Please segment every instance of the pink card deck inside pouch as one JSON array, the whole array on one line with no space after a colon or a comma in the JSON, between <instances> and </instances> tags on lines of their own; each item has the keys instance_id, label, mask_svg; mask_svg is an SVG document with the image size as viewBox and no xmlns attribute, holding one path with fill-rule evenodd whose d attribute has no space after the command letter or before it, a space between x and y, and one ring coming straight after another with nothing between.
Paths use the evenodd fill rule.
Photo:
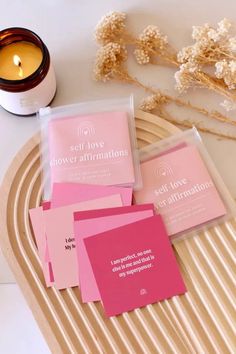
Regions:
<instances>
[{"instance_id":1,"label":"pink card deck inside pouch","mask_svg":"<svg viewBox=\"0 0 236 354\"><path fill-rule=\"evenodd\" d=\"M88 256L83 242L84 238L130 223L152 216L154 213L154 208L153 204L145 204L147 205L132 206L113 208L109 209L85 211L86 212L78 212L74 213L74 225L76 244L77 245L76 249L78 258L79 276L80 288L83 302L97 301L101 299Z\"/></svg>"},{"instance_id":2,"label":"pink card deck inside pouch","mask_svg":"<svg viewBox=\"0 0 236 354\"><path fill-rule=\"evenodd\" d=\"M107 197L84 201L84 202L44 211L43 218L44 216L45 230L48 243L50 258L53 267L54 283L58 289L63 289L69 287L77 286L79 281L78 274L77 258L75 244L73 222L73 213L79 210L84 210L115 207L118 206L122 206L122 203L120 195L112 195Z\"/></svg>"},{"instance_id":3,"label":"pink card deck inside pouch","mask_svg":"<svg viewBox=\"0 0 236 354\"><path fill-rule=\"evenodd\" d=\"M141 163L141 169L143 181L143 189L134 193L135 203L153 202L162 216L166 226L168 234L172 236L184 231L189 230L204 223L226 214L226 209L207 169L201 157L197 148L193 144L169 153Z\"/></svg>"},{"instance_id":4,"label":"pink card deck inside pouch","mask_svg":"<svg viewBox=\"0 0 236 354\"><path fill-rule=\"evenodd\" d=\"M122 203L124 206L131 205L132 201L132 188L126 187L110 186L94 185L90 184L70 183L54 183L52 191L52 207L59 207L65 205L97 198L99 198L114 194L121 194Z\"/></svg>"},{"instance_id":5,"label":"pink card deck inside pouch","mask_svg":"<svg viewBox=\"0 0 236 354\"><path fill-rule=\"evenodd\" d=\"M108 317L120 314L176 295L183 294L186 290L181 274L163 223L160 215L156 215L130 224L89 237L85 238L84 241L101 297L105 312Z\"/></svg>"},{"instance_id":6,"label":"pink card deck inside pouch","mask_svg":"<svg viewBox=\"0 0 236 354\"><path fill-rule=\"evenodd\" d=\"M74 182L103 185L120 185L133 186L135 182L135 173L131 145L128 116L126 112L102 112L102 113L59 119L55 119L49 122L48 129L51 178L51 183L60 182Z\"/></svg>"}]
</instances>

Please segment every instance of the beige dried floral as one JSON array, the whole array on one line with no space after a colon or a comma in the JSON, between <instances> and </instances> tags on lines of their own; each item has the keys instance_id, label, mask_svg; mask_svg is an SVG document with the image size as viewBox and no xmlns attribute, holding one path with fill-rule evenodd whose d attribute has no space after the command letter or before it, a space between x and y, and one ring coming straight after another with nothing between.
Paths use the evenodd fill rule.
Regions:
<instances>
[{"instance_id":1,"label":"beige dried floral","mask_svg":"<svg viewBox=\"0 0 236 354\"><path fill-rule=\"evenodd\" d=\"M149 112L151 112L161 106L167 103L168 101L166 97L160 92L157 93L146 97L141 101L139 108L144 111Z\"/></svg>"},{"instance_id":2,"label":"beige dried floral","mask_svg":"<svg viewBox=\"0 0 236 354\"><path fill-rule=\"evenodd\" d=\"M180 69L176 72L174 76L176 81L176 89L181 93L182 93L186 92L189 88L195 84L196 84L196 78L197 72L199 75L199 70L198 65L194 62L189 61L189 62L180 65Z\"/></svg>"},{"instance_id":3,"label":"beige dried floral","mask_svg":"<svg viewBox=\"0 0 236 354\"><path fill-rule=\"evenodd\" d=\"M220 61L215 64L216 69L215 74L217 78L222 79L223 79L229 90L233 90L236 89L236 60L226 61L225 59L221 61Z\"/></svg>"},{"instance_id":4,"label":"beige dried floral","mask_svg":"<svg viewBox=\"0 0 236 354\"><path fill-rule=\"evenodd\" d=\"M97 52L94 70L94 75L96 80L105 82L110 80L114 80L133 84L153 94L142 101L141 108L150 112L156 109L160 115L164 115L165 117L174 120L169 115L165 108L167 104L171 103L188 108L213 119L231 124L236 125L236 122L226 117L217 111L211 112L193 105L189 102L186 102L174 97L163 94L160 90L157 90L143 84L137 79L130 75L125 65L127 58L127 51L123 41L116 37L117 42L107 42L109 38L115 38L107 34L111 29L111 22L119 22L116 16L109 16L99 24L99 29L103 28L103 35L100 31L100 39L104 44ZM184 91L195 83L212 89L216 89L227 96L227 92L226 88L221 86L218 82L208 77L208 75L200 70L200 64L193 60L189 60L190 56L195 54L196 47L189 47L183 52L187 60L180 66L180 70L175 74L180 91ZM141 35L137 41L140 45L140 40L148 43L150 49L152 41L161 35L159 29L151 27ZM136 55L141 63L149 62L151 53L154 47L148 52L142 46L136 49ZM222 23L219 27L222 35L226 33L226 25ZM164 37L162 44L158 45L163 51L168 42ZM208 29L195 30L195 38ZM119 32L118 25L115 28L122 38L122 31ZM234 66L232 63L230 67L231 72L234 72ZM235 43L231 40L231 46ZM202 48L205 45L203 40ZM232 96L228 95L231 101ZM122 24L119 29L123 28ZM220 74L220 69L217 70ZM211 37L213 36L211 32Z\"/></svg>"},{"instance_id":5,"label":"beige dried floral","mask_svg":"<svg viewBox=\"0 0 236 354\"><path fill-rule=\"evenodd\" d=\"M236 37L233 37L229 38L228 48L230 52L231 51L234 55L236 52Z\"/></svg>"},{"instance_id":6,"label":"beige dried floral","mask_svg":"<svg viewBox=\"0 0 236 354\"><path fill-rule=\"evenodd\" d=\"M225 100L221 103L220 104L225 110L229 112L229 111L236 110L236 103L228 100Z\"/></svg>"},{"instance_id":7,"label":"beige dried floral","mask_svg":"<svg viewBox=\"0 0 236 354\"><path fill-rule=\"evenodd\" d=\"M120 41L120 38L125 30L126 25L125 27L126 14L123 12L109 12L109 13L102 17L100 21L98 23L95 29L95 38L98 43L104 45L110 42Z\"/></svg>"},{"instance_id":8,"label":"beige dried floral","mask_svg":"<svg viewBox=\"0 0 236 354\"><path fill-rule=\"evenodd\" d=\"M167 36L163 35L158 27L154 25L149 25L144 29L138 37L136 43L136 48L134 52L134 56L138 64L147 64L151 62L154 63L157 57L159 57L166 61L170 62L175 65L177 65L176 57L173 53L174 51L170 47L168 41Z\"/></svg>"},{"instance_id":9,"label":"beige dried floral","mask_svg":"<svg viewBox=\"0 0 236 354\"><path fill-rule=\"evenodd\" d=\"M213 28L208 24L201 26L193 26L192 37L196 42L192 45L184 48L178 53L177 58L180 64L179 71L175 74L176 86L179 92L186 92L191 87L196 85L207 88L225 96L231 100L236 100L236 94L229 91L235 89L236 78L235 67L236 57L234 52L236 51L236 38L230 35L231 24L229 20L224 19L218 23L217 28ZM216 68L215 78L208 74L208 70L211 66Z\"/></svg>"},{"instance_id":10,"label":"beige dried floral","mask_svg":"<svg viewBox=\"0 0 236 354\"><path fill-rule=\"evenodd\" d=\"M142 65L144 64L148 64L150 61L150 56L148 51L143 49L137 48L139 49L135 49L134 54L135 57L138 64Z\"/></svg>"},{"instance_id":11,"label":"beige dried floral","mask_svg":"<svg viewBox=\"0 0 236 354\"><path fill-rule=\"evenodd\" d=\"M121 68L123 64L127 59L127 50L123 45L116 43L111 42L100 48L97 52L94 70L95 79L98 81L107 81L116 78L122 74Z\"/></svg>"}]
</instances>

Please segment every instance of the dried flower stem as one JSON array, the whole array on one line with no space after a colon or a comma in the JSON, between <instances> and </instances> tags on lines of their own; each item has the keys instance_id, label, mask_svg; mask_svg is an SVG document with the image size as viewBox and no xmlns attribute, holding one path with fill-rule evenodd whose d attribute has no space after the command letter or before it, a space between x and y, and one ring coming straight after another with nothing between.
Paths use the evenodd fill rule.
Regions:
<instances>
[{"instance_id":1,"label":"dried flower stem","mask_svg":"<svg viewBox=\"0 0 236 354\"><path fill-rule=\"evenodd\" d=\"M121 70L116 70L116 75L117 73L116 80L118 81L125 82L131 84L133 84L143 89L147 92L149 92L153 94L160 94L162 97L164 102L167 103L174 103L179 106L185 107L189 109L193 110L200 114L204 115L215 120L233 125L236 125L236 121L234 121L217 111L209 111L203 108L193 105L189 102L184 101L169 95L164 94L159 90L157 90L143 84L137 79L129 75L128 72L123 69L119 69Z\"/></svg>"},{"instance_id":2,"label":"dried flower stem","mask_svg":"<svg viewBox=\"0 0 236 354\"><path fill-rule=\"evenodd\" d=\"M191 75L198 85L200 86L204 86L204 87L212 90L232 100L236 100L236 94L229 91L225 85L220 80L212 78L211 76L201 71L199 71Z\"/></svg>"},{"instance_id":3,"label":"dried flower stem","mask_svg":"<svg viewBox=\"0 0 236 354\"><path fill-rule=\"evenodd\" d=\"M205 133L209 133L213 135L217 136L221 138L232 140L236 141L236 137L226 134L220 133L215 131L201 126L201 123L195 122L194 124L189 121L185 120L184 121L180 121L177 119L171 116L166 110L162 109L160 110L159 108L158 113L158 115L162 118L173 124L187 128L191 128L194 126L200 131Z\"/></svg>"},{"instance_id":4,"label":"dried flower stem","mask_svg":"<svg viewBox=\"0 0 236 354\"><path fill-rule=\"evenodd\" d=\"M155 108L159 108L159 112L163 114L164 109L164 105L170 103L174 103L178 105L187 107L207 116L221 121L233 124L231 120L217 112L211 113L204 109L194 106L189 103L173 97L162 94L159 90L154 89L141 83L138 79L131 76L128 72L123 63L127 60L127 53L126 48L122 45L117 43L109 42L105 46L100 48L97 53L95 66L94 69L95 79L99 81L109 81L113 80L128 83L133 84L153 94L151 98L151 106L150 103L148 109L152 110ZM147 104L145 106L147 109Z\"/></svg>"},{"instance_id":5,"label":"dried flower stem","mask_svg":"<svg viewBox=\"0 0 236 354\"><path fill-rule=\"evenodd\" d=\"M185 107L193 110L199 113L215 120L233 125L236 125L236 121L234 121L217 111L209 111L203 108L193 105L189 102L183 101L177 98L171 96L165 95L166 99L170 102L172 102L179 106Z\"/></svg>"}]
</instances>

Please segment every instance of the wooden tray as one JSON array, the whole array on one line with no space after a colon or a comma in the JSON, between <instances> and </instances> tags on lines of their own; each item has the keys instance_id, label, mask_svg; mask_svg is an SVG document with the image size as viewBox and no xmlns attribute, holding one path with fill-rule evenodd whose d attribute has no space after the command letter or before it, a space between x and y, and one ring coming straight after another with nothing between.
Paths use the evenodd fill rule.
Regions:
<instances>
[{"instance_id":1,"label":"wooden tray","mask_svg":"<svg viewBox=\"0 0 236 354\"><path fill-rule=\"evenodd\" d=\"M52 352L56 354L63 353L109 353L135 353L181 353L220 353L225 354L235 352L235 321L234 297L235 293L234 282L234 260L236 225L234 220L195 237L175 244L175 250L188 290L186 295L145 307L107 320L103 315L103 310L100 303L81 304L79 288L75 288L58 291L54 288L46 289L36 248L29 222L28 209L39 205L42 191L40 163L39 136L36 136L25 145L13 161L7 173L0 191L1 205L1 215L0 238L3 251ZM179 131L176 127L155 116L137 111L135 116L140 147Z\"/></svg>"}]
</instances>

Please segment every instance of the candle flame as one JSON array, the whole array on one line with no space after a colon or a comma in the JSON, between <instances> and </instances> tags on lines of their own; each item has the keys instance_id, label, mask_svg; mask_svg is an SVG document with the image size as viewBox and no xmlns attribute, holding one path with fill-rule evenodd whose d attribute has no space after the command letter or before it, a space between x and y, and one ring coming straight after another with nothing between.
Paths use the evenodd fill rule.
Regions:
<instances>
[{"instance_id":1,"label":"candle flame","mask_svg":"<svg viewBox=\"0 0 236 354\"><path fill-rule=\"evenodd\" d=\"M23 77L23 71L21 65L21 60L19 56L18 55L14 55L13 58L13 62L18 68L19 66L19 73L18 73L21 78Z\"/></svg>"},{"instance_id":2,"label":"candle flame","mask_svg":"<svg viewBox=\"0 0 236 354\"><path fill-rule=\"evenodd\" d=\"M21 60L19 56L18 55L14 55L13 57L13 61L16 66L21 66Z\"/></svg>"}]
</instances>

